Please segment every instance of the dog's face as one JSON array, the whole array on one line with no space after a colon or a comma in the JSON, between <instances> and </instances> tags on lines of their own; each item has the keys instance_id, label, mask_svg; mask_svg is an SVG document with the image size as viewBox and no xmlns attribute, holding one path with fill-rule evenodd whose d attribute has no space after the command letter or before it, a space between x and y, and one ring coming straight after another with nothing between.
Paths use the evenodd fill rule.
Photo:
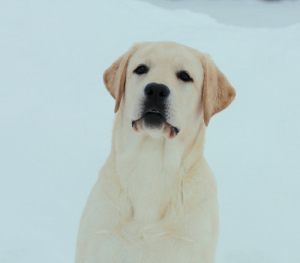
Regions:
<instances>
[{"instance_id":1,"label":"dog's face","mask_svg":"<svg viewBox=\"0 0 300 263\"><path fill-rule=\"evenodd\" d=\"M203 79L203 70L201 62L191 51L184 47L171 43L151 43L140 47L132 56L128 65L126 77L126 83L124 101L124 109L125 115L130 120L134 129L139 132L145 132L152 136L159 136L164 135L170 138L174 137L183 129L188 125L189 120L200 120L201 108L201 94Z\"/></svg>"},{"instance_id":2,"label":"dog's face","mask_svg":"<svg viewBox=\"0 0 300 263\"><path fill-rule=\"evenodd\" d=\"M144 43L133 46L131 50L118 59L104 74L104 81L108 90L116 100L116 105L115 112L119 109L121 100L123 100L122 107L125 120L129 122L133 129L138 132L144 132L153 137L162 136L169 138L174 138L181 132L194 126L196 122L200 123L204 119L206 126L212 115L227 107L234 98L235 92L224 76L210 59L196 50L171 42L156 42L152 43Z\"/></svg>"}]
</instances>

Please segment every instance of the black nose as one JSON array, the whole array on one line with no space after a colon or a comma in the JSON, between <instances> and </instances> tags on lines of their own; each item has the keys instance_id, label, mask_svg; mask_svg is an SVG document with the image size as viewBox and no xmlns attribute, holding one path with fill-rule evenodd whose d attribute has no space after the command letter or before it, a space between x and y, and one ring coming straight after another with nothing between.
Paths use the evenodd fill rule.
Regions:
<instances>
[{"instance_id":1,"label":"black nose","mask_svg":"<svg viewBox=\"0 0 300 263\"><path fill-rule=\"evenodd\" d=\"M151 83L145 87L144 92L148 100L157 101L163 101L169 96L170 92L169 88L163 84Z\"/></svg>"}]
</instances>

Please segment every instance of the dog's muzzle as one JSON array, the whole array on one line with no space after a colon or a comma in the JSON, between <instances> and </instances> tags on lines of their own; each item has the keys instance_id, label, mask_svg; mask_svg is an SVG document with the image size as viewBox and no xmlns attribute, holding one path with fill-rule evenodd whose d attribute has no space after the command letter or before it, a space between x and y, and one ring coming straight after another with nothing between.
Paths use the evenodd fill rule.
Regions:
<instances>
[{"instance_id":1,"label":"dog's muzzle","mask_svg":"<svg viewBox=\"0 0 300 263\"><path fill-rule=\"evenodd\" d=\"M132 121L132 127L137 131L143 127L153 129L159 129L163 128L163 131L168 134L168 137L171 138L175 137L179 132L178 128L168 123L168 98L170 94L170 90L165 84L150 83L145 87L144 92L144 97L141 116L139 119Z\"/></svg>"}]
</instances>

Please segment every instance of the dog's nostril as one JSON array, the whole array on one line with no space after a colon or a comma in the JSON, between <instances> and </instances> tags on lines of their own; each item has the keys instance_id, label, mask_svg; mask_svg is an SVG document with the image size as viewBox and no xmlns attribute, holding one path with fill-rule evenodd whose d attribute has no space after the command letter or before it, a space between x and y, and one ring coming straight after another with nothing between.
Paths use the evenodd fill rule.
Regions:
<instances>
[{"instance_id":1,"label":"dog's nostril","mask_svg":"<svg viewBox=\"0 0 300 263\"><path fill-rule=\"evenodd\" d=\"M153 90L152 89L148 89L148 91L146 88L145 92L146 94L151 96L153 94Z\"/></svg>"},{"instance_id":2,"label":"dog's nostril","mask_svg":"<svg viewBox=\"0 0 300 263\"><path fill-rule=\"evenodd\" d=\"M166 97L170 94L170 90L169 89L165 89L161 91L160 90L159 96L162 97Z\"/></svg>"}]
</instances>

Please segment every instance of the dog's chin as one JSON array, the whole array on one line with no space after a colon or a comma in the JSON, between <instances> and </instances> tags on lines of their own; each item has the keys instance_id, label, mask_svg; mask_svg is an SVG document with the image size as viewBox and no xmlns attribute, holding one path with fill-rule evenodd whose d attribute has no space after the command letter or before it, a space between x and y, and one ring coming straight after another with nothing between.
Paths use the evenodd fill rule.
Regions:
<instances>
[{"instance_id":1,"label":"dog's chin","mask_svg":"<svg viewBox=\"0 0 300 263\"><path fill-rule=\"evenodd\" d=\"M178 128L175 127L166 122L160 114L146 113L144 116L137 120L132 122L132 126L135 131L140 132L144 132L148 135L154 138L159 138L163 136L170 139L175 138L179 132Z\"/></svg>"}]
</instances>

